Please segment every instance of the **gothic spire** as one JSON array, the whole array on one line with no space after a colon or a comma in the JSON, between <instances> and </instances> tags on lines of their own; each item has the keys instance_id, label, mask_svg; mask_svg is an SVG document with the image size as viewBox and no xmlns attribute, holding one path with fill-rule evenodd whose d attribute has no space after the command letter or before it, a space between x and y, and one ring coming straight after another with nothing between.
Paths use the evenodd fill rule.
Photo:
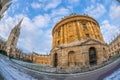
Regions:
<instances>
[{"instance_id":1,"label":"gothic spire","mask_svg":"<svg viewBox=\"0 0 120 80\"><path fill-rule=\"evenodd\" d=\"M23 20L23 17L18 24L16 26L20 28L21 24Z\"/></svg>"}]
</instances>

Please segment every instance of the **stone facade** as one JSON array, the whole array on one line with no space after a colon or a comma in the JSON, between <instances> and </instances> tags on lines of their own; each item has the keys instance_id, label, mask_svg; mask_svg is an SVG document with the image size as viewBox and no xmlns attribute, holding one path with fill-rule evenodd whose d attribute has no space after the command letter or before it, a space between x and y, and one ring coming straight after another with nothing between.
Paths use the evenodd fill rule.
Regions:
<instances>
[{"instance_id":1,"label":"stone facade","mask_svg":"<svg viewBox=\"0 0 120 80\"><path fill-rule=\"evenodd\" d=\"M104 42L103 37L100 30L100 27L96 20L86 15L79 15L73 14L68 17L66 17L58 23L57 23L53 29L52 34L53 38L52 49L50 55L51 53L51 66L56 67L57 67L58 70L61 69L75 68L79 68L88 67L96 65L101 64L108 59L107 50L107 46Z\"/></svg>"},{"instance_id":2,"label":"stone facade","mask_svg":"<svg viewBox=\"0 0 120 80\"><path fill-rule=\"evenodd\" d=\"M120 35L118 35L109 45L108 49L109 57L111 57L115 55L120 53Z\"/></svg>"},{"instance_id":3,"label":"stone facade","mask_svg":"<svg viewBox=\"0 0 120 80\"><path fill-rule=\"evenodd\" d=\"M4 41L0 41L0 50L6 50L6 43Z\"/></svg>"},{"instance_id":4,"label":"stone facade","mask_svg":"<svg viewBox=\"0 0 120 80\"><path fill-rule=\"evenodd\" d=\"M15 58L22 60L24 60L25 57L22 51L23 50L21 50L17 48L15 50Z\"/></svg>"},{"instance_id":5,"label":"stone facade","mask_svg":"<svg viewBox=\"0 0 120 80\"><path fill-rule=\"evenodd\" d=\"M68 43L66 44L76 41L83 41L89 38L98 40L99 41L104 42L103 37L100 30L99 23L98 25L97 21L90 17L86 15L79 15L73 14L70 16L65 18L58 23L57 23L53 29L52 33L53 39L52 48L56 47L57 46L62 45Z\"/></svg>"},{"instance_id":6,"label":"stone facade","mask_svg":"<svg viewBox=\"0 0 120 80\"><path fill-rule=\"evenodd\" d=\"M33 51L30 55L29 53L30 58L29 56L30 61L34 62L35 63L46 65L50 66L50 56L48 55L41 55L34 52Z\"/></svg>"}]
</instances>

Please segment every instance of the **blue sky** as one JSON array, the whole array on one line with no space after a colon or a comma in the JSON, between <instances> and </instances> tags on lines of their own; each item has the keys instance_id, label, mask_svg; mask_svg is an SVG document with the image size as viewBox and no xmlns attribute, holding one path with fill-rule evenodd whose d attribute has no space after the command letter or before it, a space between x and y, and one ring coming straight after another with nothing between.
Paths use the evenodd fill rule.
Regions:
<instances>
[{"instance_id":1,"label":"blue sky","mask_svg":"<svg viewBox=\"0 0 120 80\"><path fill-rule=\"evenodd\" d=\"M25 52L30 52L34 51L39 53L40 54L44 54L49 53L52 47L52 37L51 33L52 29L56 23L60 21L64 16L68 16L72 13L81 14L87 14L92 17L96 19L99 23L101 29L105 42L109 43L119 32L120 34L120 3L119 3L115 0L12 0L12 4L9 8L5 13L5 15L1 21L0 22L0 35L6 39L6 41L8 37L11 30L19 21L22 17L24 17L23 24L22 22L21 28L21 32L19 40L17 46L19 48Z\"/></svg>"}]
</instances>

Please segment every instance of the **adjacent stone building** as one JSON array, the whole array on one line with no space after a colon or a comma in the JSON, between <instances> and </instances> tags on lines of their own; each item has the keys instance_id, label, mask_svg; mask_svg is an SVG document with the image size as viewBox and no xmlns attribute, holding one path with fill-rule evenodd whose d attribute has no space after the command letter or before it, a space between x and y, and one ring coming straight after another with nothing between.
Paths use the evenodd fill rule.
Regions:
<instances>
[{"instance_id":1,"label":"adjacent stone building","mask_svg":"<svg viewBox=\"0 0 120 80\"><path fill-rule=\"evenodd\" d=\"M7 52L5 51L6 49L6 43L4 41L0 41L0 54L7 55Z\"/></svg>"},{"instance_id":2,"label":"adjacent stone building","mask_svg":"<svg viewBox=\"0 0 120 80\"><path fill-rule=\"evenodd\" d=\"M96 65L101 64L105 61L106 61L108 57L107 52L107 46L104 41L103 38L102 33L101 35L100 27L97 21L91 17L86 15L81 15L73 14L63 19L58 23L57 23L53 29L52 34L53 37L51 54L51 64L53 67L57 67L57 69L61 69L76 68L81 68L88 67Z\"/></svg>"},{"instance_id":3,"label":"adjacent stone building","mask_svg":"<svg viewBox=\"0 0 120 80\"><path fill-rule=\"evenodd\" d=\"M18 48L16 48L15 51L15 58L20 59L22 60L23 58L23 54L22 50L21 50Z\"/></svg>"},{"instance_id":4,"label":"adjacent stone building","mask_svg":"<svg viewBox=\"0 0 120 80\"><path fill-rule=\"evenodd\" d=\"M119 35L109 44L108 49L108 53L109 57L111 57L117 54L120 54L120 35Z\"/></svg>"},{"instance_id":5,"label":"adjacent stone building","mask_svg":"<svg viewBox=\"0 0 120 80\"><path fill-rule=\"evenodd\" d=\"M50 66L50 55L46 55L38 54L34 52L30 53L29 56L30 61L31 61L35 63L46 65Z\"/></svg>"}]
</instances>

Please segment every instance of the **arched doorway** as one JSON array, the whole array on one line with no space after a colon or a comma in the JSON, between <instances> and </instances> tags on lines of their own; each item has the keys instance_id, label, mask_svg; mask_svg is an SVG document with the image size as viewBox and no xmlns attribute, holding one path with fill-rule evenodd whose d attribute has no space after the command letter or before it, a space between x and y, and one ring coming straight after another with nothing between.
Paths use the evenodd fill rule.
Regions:
<instances>
[{"instance_id":1,"label":"arched doorway","mask_svg":"<svg viewBox=\"0 0 120 80\"><path fill-rule=\"evenodd\" d=\"M93 47L92 46L89 50L89 63L90 65L94 65L97 64L97 60L96 49Z\"/></svg>"},{"instance_id":2,"label":"arched doorway","mask_svg":"<svg viewBox=\"0 0 120 80\"><path fill-rule=\"evenodd\" d=\"M68 54L68 66L75 66L75 61L76 63L75 56L75 52L74 51L70 51Z\"/></svg>"},{"instance_id":3,"label":"arched doorway","mask_svg":"<svg viewBox=\"0 0 120 80\"><path fill-rule=\"evenodd\" d=\"M54 55L54 67L57 67L58 63L58 56L56 52Z\"/></svg>"},{"instance_id":4,"label":"arched doorway","mask_svg":"<svg viewBox=\"0 0 120 80\"><path fill-rule=\"evenodd\" d=\"M7 52L4 50L0 50L0 54L6 55L7 57Z\"/></svg>"}]
</instances>

